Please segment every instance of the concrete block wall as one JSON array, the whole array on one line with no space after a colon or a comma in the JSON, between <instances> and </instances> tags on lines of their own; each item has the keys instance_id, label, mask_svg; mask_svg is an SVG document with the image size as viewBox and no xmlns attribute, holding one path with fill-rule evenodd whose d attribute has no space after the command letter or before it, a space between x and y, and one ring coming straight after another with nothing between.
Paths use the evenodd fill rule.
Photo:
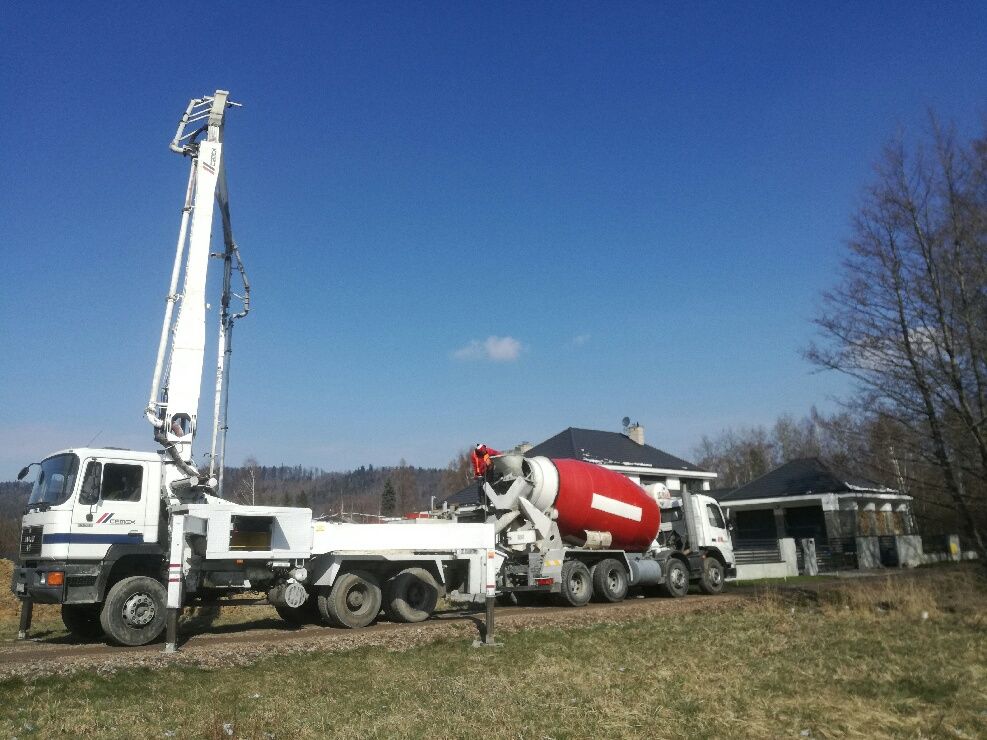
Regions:
<instances>
[{"instance_id":1,"label":"concrete block wall","mask_svg":"<svg viewBox=\"0 0 987 740\"><path fill-rule=\"evenodd\" d=\"M784 578L798 575L798 569L796 553L796 544L794 538L783 538L778 540L781 562L776 563L738 564L736 580L754 580L768 578Z\"/></svg>"}]
</instances>

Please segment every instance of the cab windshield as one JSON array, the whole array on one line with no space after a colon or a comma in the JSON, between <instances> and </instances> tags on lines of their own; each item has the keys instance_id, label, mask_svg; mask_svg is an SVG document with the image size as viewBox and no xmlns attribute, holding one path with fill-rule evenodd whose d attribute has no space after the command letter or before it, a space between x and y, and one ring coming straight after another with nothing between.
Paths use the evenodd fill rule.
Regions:
<instances>
[{"instance_id":1,"label":"cab windshield","mask_svg":"<svg viewBox=\"0 0 987 740\"><path fill-rule=\"evenodd\" d=\"M35 480L29 500L28 506L44 504L52 506L64 503L71 495L74 489L79 465L79 458L76 454L66 453L48 458L40 464L40 469Z\"/></svg>"}]
</instances>

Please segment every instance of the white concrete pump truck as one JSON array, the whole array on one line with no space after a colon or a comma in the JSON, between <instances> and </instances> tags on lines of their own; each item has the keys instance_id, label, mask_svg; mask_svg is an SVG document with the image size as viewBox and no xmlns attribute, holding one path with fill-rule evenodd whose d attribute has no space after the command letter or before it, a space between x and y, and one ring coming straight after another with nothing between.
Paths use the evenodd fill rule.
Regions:
<instances>
[{"instance_id":1,"label":"white concrete pump truck","mask_svg":"<svg viewBox=\"0 0 987 740\"><path fill-rule=\"evenodd\" d=\"M375 620L382 609L393 620L413 622L429 617L441 592L470 601L484 594L492 604L494 592L494 525L483 522L470 524L424 519L378 524L314 522L311 509L238 505L222 498L231 332L235 321L249 312L249 287L232 230L225 173L224 118L232 103L224 90L213 95L192 100L181 119L170 149L192 160L146 417L153 427L158 452L81 447L60 451L22 469L19 480L34 472L33 486L23 519L19 560L11 588L22 601L20 637L27 637L34 602L60 604L65 627L77 636L106 638L122 645L143 645L167 633L165 650L175 650L179 611L185 606L260 591L284 619L297 623L314 620L341 627L359 628ZM210 256L223 261L211 453L207 471L200 470L193 458L205 348L206 278ZM216 206L221 218L224 249L215 255L209 251Z\"/></svg>"}]
</instances>

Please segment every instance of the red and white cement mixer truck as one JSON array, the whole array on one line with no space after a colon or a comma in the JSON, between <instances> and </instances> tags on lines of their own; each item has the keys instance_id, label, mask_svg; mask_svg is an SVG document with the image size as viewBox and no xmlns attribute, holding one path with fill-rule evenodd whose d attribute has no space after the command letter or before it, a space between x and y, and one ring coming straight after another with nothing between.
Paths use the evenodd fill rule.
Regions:
<instances>
[{"instance_id":1,"label":"red and white cement mixer truck","mask_svg":"<svg viewBox=\"0 0 987 740\"><path fill-rule=\"evenodd\" d=\"M563 603L579 607L593 598L614 603L623 600L634 586L674 597L684 596L693 582L707 595L721 592L725 577L736 574L732 544L725 518L717 502L708 496L683 490L673 495L661 483L644 488L619 473L585 461L507 454L494 458L484 478L478 482L477 502L444 509L433 514L461 521L494 523L497 539L497 590L502 603L519 603L538 593L555 594Z\"/></svg>"}]
</instances>

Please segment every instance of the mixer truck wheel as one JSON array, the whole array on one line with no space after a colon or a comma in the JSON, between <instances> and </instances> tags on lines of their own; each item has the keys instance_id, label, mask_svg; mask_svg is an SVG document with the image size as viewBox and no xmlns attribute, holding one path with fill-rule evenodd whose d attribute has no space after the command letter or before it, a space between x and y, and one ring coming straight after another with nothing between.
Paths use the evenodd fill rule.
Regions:
<instances>
[{"instance_id":1,"label":"mixer truck wheel","mask_svg":"<svg viewBox=\"0 0 987 740\"><path fill-rule=\"evenodd\" d=\"M594 596L597 600L614 603L622 601L626 598L628 590L628 575L623 565L617 559L604 559L592 567L591 572Z\"/></svg>"},{"instance_id":2,"label":"mixer truck wheel","mask_svg":"<svg viewBox=\"0 0 987 740\"><path fill-rule=\"evenodd\" d=\"M574 606L582 606L588 603L593 594L592 578L588 567L580 561L570 560L563 565L561 572L561 587L559 598L563 605Z\"/></svg>"},{"instance_id":3,"label":"mixer truck wheel","mask_svg":"<svg viewBox=\"0 0 987 740\"><path fill-rule=\"evenodd\" d=\"M383 604L385 613L391 621L411 623L425 621L434 611L439 595L439 587L431 573L422 568L407 568L388 580L384 587L384 600Z\"/></svg>"},{"instance_id":4,"label":"mixer truck wheel","mask_svg":"<svg viewBox=\"0 0 987 740\"><path fill-rule=\"evenodd\" d=\"M666 574L665 583L659 587L662 595L670 597L681 597L687 595L689 588L689 575L686 567L681 561L676 558L669 558L666 562Z\"/></svg>"},{"instance_id":5,"label":"mixer truck wheel","mask_svg":"<svg viewBox=\"0 0 987 740\"><path fill-rule=\"evenodd\" d=\"M165 626L167 599L167 592L161 583L145 575L125 578L118 582L109 590L100 615L100 622L104 632L112 641L125 646L137 646L149 643L161 635Z\"/></svg>"},{"instance_id":6,"label":"mixer truck wheel","mask_svg":"<svg viewBox=\"0 0 987 740\"><path fill-rule=\"evenodd\" d=\"M371 574L364 571L353 571L339 575L328 593L323 592L318 595L318 609L323 619L332 626L355 629L369 625L377 616L380 611L382 599L381 589L376 578Z\"/></svg>"},{"instance_id":7,"label":"mixer truck wheel","mask_svg":"<svg viewBox=\"0 0 987 740\"><path fill-rule=\"evenodd\" d=\"M707 595L715 595L722 592L724 585L724 569L722 564L714 557L707 557L704 559L702 575L700 582L700 590Z\"/></svg>"},{"instance_id":8,"label":"mixer truck wheel","mask_svg":"<svg viewBox=\"0 0 987 740\"><path fill-rule=\"evenodd\" d=\"M103 633L100 621L100 604L62 604L61 609L61 616L63 623L70 634L81 639L93 639L101 637Z\"/></svg>"}]
</instances>

